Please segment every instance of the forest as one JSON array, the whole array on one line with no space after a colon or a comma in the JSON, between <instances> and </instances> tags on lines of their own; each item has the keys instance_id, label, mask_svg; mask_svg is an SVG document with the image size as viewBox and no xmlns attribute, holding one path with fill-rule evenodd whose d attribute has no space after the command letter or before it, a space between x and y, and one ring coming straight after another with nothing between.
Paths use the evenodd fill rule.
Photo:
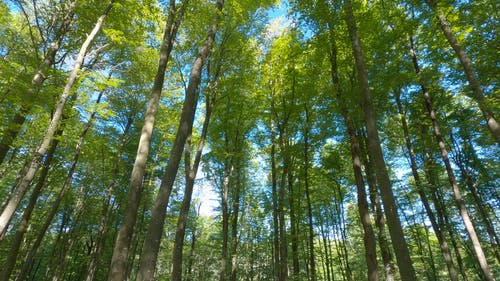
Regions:
<instances>
[{"instance_id":1,"label":"forest","mask_svg":"<svg viewBox=\"0 0 500 281\"><path fill-rule=\"evenodd\" d=\"M129 280L210 281L306 281L403 280L500 281L500 39L500 2L493 0L238 0L0 0L0 281L16 280L121 281Z\"/></svg>"}]
</instances>

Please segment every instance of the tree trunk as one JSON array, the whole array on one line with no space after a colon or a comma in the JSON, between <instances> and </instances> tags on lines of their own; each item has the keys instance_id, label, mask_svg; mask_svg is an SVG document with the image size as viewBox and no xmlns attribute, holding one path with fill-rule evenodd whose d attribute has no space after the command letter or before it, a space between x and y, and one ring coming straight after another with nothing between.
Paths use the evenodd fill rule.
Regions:
<instances>
[{"instance_id":1,"label":"tree trunk","mask_svg":"<svg viewBox=\"0 0 500 281\"><path fill-rule=\"evenodd\" d=\"M238 239L238 222L240 206L241 194L241 181L240 177L241 173L241 168L240 163L237 163L236 176L235 188L233 194L232 214L231 229L231 251L230 249L231 256L231 260L230 281L237 281L237 265L238 255L237 251L239 242ZM238 140L236 138L236 143ZM238 135L235 136L238 138ZM238 145L238 143L235 144Z\"/></svg>"},{"instance_id":2,"label":"tree trunk","mask_svg":"<svg viewBox=\"0 0 500 281\"><path fill-rule=\"evenodd\" d=\"M182 281L182 272L183 250L184 241L186 226L187 225L189 212L194 185L196 176L201 159L203 149L208 130L208 128L212 111L212 103L207 95L205 119L203 123L202 131L196 152L193 164L191 166L191 133L187 138L184 158L185 160L185 186L184 195L177 223L177 229L175 234L173 251L171 281Z\"/></svg>"},{"instance_id":3,"label":"tree trunk","mask_svg":"<svg viewBox=\"0 0 500 281\"><path fill-rule=\"evenodd\" d=\"M225 281L226 277L228 257L228 248L229 226L228 198L229 188L231 183L231 179L234 168L231 157L231 159L227 159L225 164L224 179L222 190L221 213L222 211L222 243L221 266L219 276L219 281ZM226 147L228 147L228 140L226 134Z\"/></svg>"},{"instance_id":4,"label":"tree trunk","mask_svg":"<svg viewBox=\"0 0 500 281\"><path fill-rule=\"evenodd\" d=\"M350 117L344 101L344 95L339 80L337 62L337 47L332 26L330 26L330 31L331 51L330 55L331 71L332 80L337 94L338 102L347 130L351 147L351 154L353 165L354 176L357 188L357 197L358 210L363 230L363 238L365 250L365 257L368 271L367 276L368 280L373 281L378 281L378 267L375 244L376 245L374 232L371 223L366 191L362 171L361 151L356 132L354 123Z\"/></svg>"},{"instance_id":5,"label":"tree trunk","mask_svg":"<svg viewBox=\"0 0 500 281\"><path fill-rule=\"evenodd\" d=\"M19 185L7 204L0 217L0 233L2 233L9 223L14 213L29 187L40 165L41 159L46 152L53 137L58 128L63 112L66 103L71 95L76 95L76 92L72 93L70 92L76 80L78 73L82 66L84 58L90 45L101 28L105 18L112 6L113 2L112 0L103 13L98 19L94 27L82 45L79 52L62 93L57 103L48 128L41 143L32 157L28 170L22 174L22 178Z\"/></svg>"},{"instance_id":6,"label":"tree trunk","mask_svg":"<svg viewBox=\"0 0 500 281\"><path fill-rule=\"evenodd\" d=\"M280 256L280 281L288 281L288 246L286 230L285 209L285 195L286 175L289 167L284 163L283 166L279 188L278 193L277 212L278 210L278 226L279 232L280 250L279 248ZM279 141L282 153L286 153L283 149L283 131L279 131Z\"/></svg>"},{"instance_id":7,"label":"tree trunk","mask_svg":"<svg viewBox=\"0 0 500 281\"><path fill-rule=\"evenodd\" d=\"M374 165L376 178L380 188L390 234L395 252L400 274L403 281L415 281L416 277L410 256L407 243L405 239L403 229L400 221L392 188L382 151L378 134L376 120L376 114L372 100L368 82L368 75L354 16L351 0L346 0L345 5L346 19L352 43L353 51L356 63L358 78L361 90L362 104L367 131L368 153Z\"/></svg>"},{"instance_id":8,"label":"tree trunk","mask_svg":"<svg viewBox=\"0 0 500 281\"><path fill-rule=\"evenodd\" d=\"M310 124L308 106L306 102L305 107L305 116L304 143L304 185L306 197L307 210L308 216L308 228L309 236L308 234L309 242L309 253L311 281L317 281L316 270L316 266L314 246L313 216L311 200L310 196L309 177L309 140Z\"/></svg>"},{"instance_id":9,"label":"tree trunk","mask_svg":"<svg viewBox=\"0 0 500 281\"><path fill-rule=\"evenodd\" d=\"M459 149L457 144L455 146L456 153L455 162L458 167L459 167L461 174L464 179L467 186L473 199L482 222L487 231L494 254L498 262L500 262L500 239L496 232L489 216L487 210L490 206L483 199L476 186L472 177L472 173L462 157L458 155L465 153ZM451 134L451 142L455 144L453 134Z\"/></svg>"},{"instance_id":10,"label":"tree trunk","mask_svg":"<svg viewBox=\"0 0 500 281\"><path fill-rule=\"evenodd\" d=\"M202 69L206 59L208 56L213 44L221 16L224 0L218 0L215 5L217 9L209 32L204 45L200 51L192 67L190 75L188 87L187 87L180 120L174 143L170 153L170 157L160 187L158 194L153 207L151 221L145 239L143 250L141 257L141 263L137 280L144 281L153 280L154 274L163 228L166 213L166 209L173 186L186 141L192 130L199 92L199 86L201 82Z\"/></svg>"},{"instance_id":11,"label":"tree trunk","mask_svg":"<svg viewBox=\"0 0 500 281\"><path fill-rule=\"evenodd\" d=\"M129 131L133 123L133 119L130 115L121 138L121 141L118 154L116 158L112 172L111 178L103 204L98 232L96 236L96 246L92 254L91 258L87 272L86 281L94 281L96 277L99 266L101 256L104 249L106 239L105 238L106 232L108 225L108 213L110 206L111 200L114 190L116 184L116 180L119 174L119 167Z\"/></svg>"},{"instance_id":12,"label":"tree trunk","mask_svg":"<svg viewBox=\"0 0 500 281\"><path fill-rule=\"evenodd\" d=\"M145 172L152 136L154 125L164 81L165 72L170 56L179 25L182 19L187 1L185 1L177 13L174 0L170 0L168 16L162 42L160 49L160 56L157 70L153 85L153 89L149 100L142 128L131 176L124 215L116 240L111 261L108 277L108 281L122 281L127 279L127 263L129 254L129 250L140 203L140 195L142 188L142 183Z\"/></svg>"},{"instance_id":13,"label":"tree trunk","mask_svg":"<svg viewBox=\"0 0 500 281\"><path fill-rule=\"evenodd\" d=\"M56 133L56 138L53 139L49 150L43 164L43 168L38 181L29 199L28 205L22 215L21 222L11 243L10 251L5 264L4 264L2 272L0 276L0 280L8 280L15 266L20 247L25 234L28 229L28 224L36 204L36 202L42 190L49 172L51 163L54 157L55 152L59 142L59 138L63 132L62 125Z\"/></svg>"},{"instance_id":14,"label":"tree trunk","mask_svg":"<svg viewBox=\"0 0 500 281\"><path fill-rule=\"evenodd\" d=\"M275 117L271 116L270 128L271 132L271 150L270 154L271 160L271 183L272 191L273 223L273 265L274 281L279 281L281 276L280 271L280 261L279 232L278 209L277 179L276 156L276 147L275 124L274 118ZM274 97L271 97L271 106L272 116L274 113Z\"/></svg>"},{"instance_id":15,"label":"tree trunk","mask_svg":"<svg viewBox=\"0 0 500 281\"><path fill-rule=\"evenodd\" d=\"M460 188L457 181L449 159L448 154L440 129L437 119L436 113L433 107L430 93L426 86L420 81L421 88L425 106L432 123L433 130L441 155L442 160L443 160L451 187L454 195L455 201L466 229L472 242L476 259L486 280L493 281L494 279L489 267L486 257L482 248L478 237L461 194ZM415 71L416 75L420 78L420 69L418 63L415 46L411 37L411 48L410 53Z\"/></svg>"},{"instance_id":16,"label":"tree trunk","mask_svg":"<svg viewBox=\"0 0 500 281\"><path fill-rule=\"evenodd\" d=\"M68 10L62 19L60 27L56 33L53 41L49 45L43 59L31 81L31 84L27 90L30 97L35 97L39 92L43 84L47 77L49 69L54 63L56 55L65 36L68 31L73 20L75 6L77 1L73 1L70 5ZM9 122L0 142L0 164L2 164L11 146L17 137L32 107L32 105L23 100L21 106L15 114L12 120Z\"/></svg>"},{"instance_id":17,"label":"tree trunk","mask_svg":"<svg viewBox=\"0 0 500 281\"><path fill-rule=\"evenodd\" d=\"M459 43L452 30L444 12L438 6L439 4L432 0L426 0L431 9L435 11L440 26L447 40L455 52L463 68L472 91L472 98L476 101L486 120L488 128L497 142L500 145L500 125L494 116L492 107L484 95L479 81L477 78L471 61L464 49Z\"/></svg>"},{"instance_id":18,"label":"tree trunk","mask_svg":"<svg viewBox=\"0 0 500 281\"><path fill-rule=\"evenodd\" d=\"M394 281L394 268L392 255L389 248L389 244L387 240L384 216L380 199L376 186L376 181L372 166L372 164L369 160L366 151L363 151L363 158L365 165L366 169L367 181L369 189L370 195L370 199L372 206L373 212L375 215L375 224L377 228L378 236L377 238L380 249L384 269L385 277L385 281ZM360 137L359 140L365 139ZM360 143L362 141L357 141Z\"/></svg>"},{"instance_id":19,"label":"tree trunk","mask_svg":"<svg viewBox=\"0 0 500 281\"><path fill-rule=\"evenodd\" d=\"M52 208L48 214L42 227L39 231L35 242L31 248L28 255L27 262L23 263L23 268L20 273L22 274L28 270L24 264L29 264L30 260L34 259L40 245L46 233L58 211L61 203L67 190L69 189L73 175L76 169L84 139L88 131L92 126L97 112L93 111L89 119L78 139L74 154L72 163L68 171L68 173L61 189L57 195L56 199L52 204ZM96 105L100 102L103 92L97 98ZM24 278L19 278L22 280Z\"/></svg>"},{"instance_id":20,"label":"tree trunk","mask_svg":"<svg viewBox=\"0 0 500 281\"><path fill-rule=\"evenodd\" d=\"M406 119L406 114L403 110L400 98L400 93L396 93L396 100L401 120L404 137L410 160L410 164L417 191L430 221L435 234L437 236L441 251L447 267L450 279L453 281L458 281L458 276L451 257L451 253L442 230L438 223L430 205L421 180L418 170L412 143L410 139L408 125Z\"/></svg>"}]
</instances>

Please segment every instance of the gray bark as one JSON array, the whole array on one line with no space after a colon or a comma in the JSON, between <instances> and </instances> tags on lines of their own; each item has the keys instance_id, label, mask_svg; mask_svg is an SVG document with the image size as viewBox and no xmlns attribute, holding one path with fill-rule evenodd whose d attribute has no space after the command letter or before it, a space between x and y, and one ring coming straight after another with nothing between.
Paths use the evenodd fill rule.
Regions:
<instances>
[{"instance_id":1,"label":"gray bark","mask_svg":"<svg viewBox=\"0 0 500 281\"><path fill-rule=\"evenodd\" d=\"M186 92L180 119L179 125L174 143L170 153L170 158L166 167L164 176L160 185L159 191L153 207L151 221L145 239L137 280L142 281L154 280L154 274L166 213L166 209L176 176L186 141L192 130L199 92L200 85L203 66L208 56L213 44L221 16L224 0L218 0L215 5L216 9L213 21L203 47L201 49L191 69L188 86Z\"/></svg>"},{"instance_id":2,"label":"gray bark","mask_svg":"<svg viewBox=\"0 0 500 281\"><path fill-rule=\"evenodd\" d=\"M173 46L174 40L183 15L185 3L177 13L174 0L170 0L168 16L161 46L157 72L154 80L153 89L149 101L143 124L139 141L135 160L131 175L126 205L122 222L117 235L108 276L108 281L122 281L127 279L127 263L133 234L140 202L140 195L142 188L142 183L146 170L146 165L149 153L155 120L163 87L165 72Z\"/></svg>"}]
</instances>

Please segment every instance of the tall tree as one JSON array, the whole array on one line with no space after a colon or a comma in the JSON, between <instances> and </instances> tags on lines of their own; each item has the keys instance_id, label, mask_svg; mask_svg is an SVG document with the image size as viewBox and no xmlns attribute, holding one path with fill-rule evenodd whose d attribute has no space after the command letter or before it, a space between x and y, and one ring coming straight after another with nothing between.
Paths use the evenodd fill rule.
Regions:
<instances>
[{"instance_id":1,"label":"tall tree","mask_svg":"<svg viewBox=\"0 0 500 281\"><path fill-rule=\"evenodd\" d=\"M72 89L76 81L89 47L104 23L106 17L113 5L114 1L112 0L98 19L95 25L81 46L79 52L73 65L62 93L58 100L51 118L50 123L40 144L33 155L31 161L27 167L26 171L22 171L19 183L15 191L2 212L0 216L0 234L7 230L6 229L12 218L12 217L20 202L26 193L39 167L41 159L49 147L51 140L56 132L60 122L66 102L70 99L70 97L75 95L76 91L72 93Z\"/></svg>"},{"instance_id":2,"label":"tall tree","mask_svg":"<svg viewBox=\"0 0 500 281\"><path fill-rule=\"evenodd\" d=\"M135 160L131 175L126 206L123 219L116 239L108 277L108 280L122 280L126 279L126 268L132 236L137 217L143 180L146 170L146 165L150 148L154 125L164 82L165 72L170 56L175 38L188 1L184 1L181 7L178 11L174 0L170 0L168 10L168 16L160 49L160 57L151 95L149 101L143 124L139 141Z\"/></svg>"},{"instance_id":3,"label":"tall tree","mask_svg":"<svg viewBox=\"0 0 500 281\"><path fill-rule=\"evenodd\" d=\"M427 4L435 11L440 27L459 60L463 68L470 86L472 89L472 97L477 103L487 122L487 126L499 145L500 143L500 125L496 119L489 101L486 98L484 94L480 83L477 77L471 60L462 46L461 46L453 32L449 22L448 21L442 7L440 7L440 1L426 0Z\"/></svg>"},{"instance_id":4,"label":"tall tree","mask_svg":"<svg viewBox=\"0 0 500 281\"><path fill-rule=\"evenodd\" d=\"M191 134L198 100L199 88L201 81L202 70L214 42L219 22L221 18L221 12L224 4L224 0L218 0L215 4L216 9L212 23L204 44L197 56L195 61L192 66L184 101L178 128L173 146L171 149L169 160L160 187L158 194L153 207L151 222L148 229L145 239L138 276L138 280L153 280L160 243L166 213L166 209L180 162L187 137Z\"/></svg>"},{"instance_id":5,"label":"tall tree","mask_svg":"<svg viewBox=\"0 0 500 281\"><path fill-rule=\"evenodd\" d=\"M402 280L409 281L416 280L415 272L412 263L399 216L391 184L382 151L376 122L377 118L373 104L368 79L368 75L356 24L352 4L350 0L346 0L344 4L346 19L351 40L355 59L362 100L362 105L367 132L367 148L370 158L374 165L377 182L381 191L382 199L384 203L384 209L388 223L390 233L396 255L397 262Z\"/></svg>"}]
</instances>

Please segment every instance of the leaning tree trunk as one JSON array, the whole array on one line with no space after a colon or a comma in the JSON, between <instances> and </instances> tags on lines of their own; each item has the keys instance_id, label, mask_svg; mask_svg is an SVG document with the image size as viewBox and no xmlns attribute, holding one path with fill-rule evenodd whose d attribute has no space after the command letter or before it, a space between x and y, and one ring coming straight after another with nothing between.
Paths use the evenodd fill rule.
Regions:
<instances>
[{"instance_id":1,"label":"leaning tree trunk","mask_svg":"<svg viewBox=\"0 0 500 281\"><path fill-rule=\"evenodd\" d=\"M365 250L365 257L367 265L367 278L371 281L378 281L378 266L376 254L376 244L375 237L371 222L364 181L363 179L361 155L362 155L356 132L354 123L350 117L346 105L339 79L337 61L337 47L332 26L330 26L330 32L331 50L330 57L332 81L334 85L342 115L346 126L350 141L354 175L357 188L357 197L358 210L363 230L363 238ZM308 115L306 109L306 119Z\"/></svg>"},{"instance_id":2,"label":"leaning tree trunk","mask_svg":"<svg viewBox=\"0 0 500 281\"><path fill-rule=\"evenodd\" d=\"M20 202L28 190L29 186L38 170L41 161L41 159L46 152L57 129L61 120L64 108L66 103L70 97L76 95L76 93L71 93L72 88L76 81L78 73L82 66L88 48L101 28L107 15L111 8L114 1L111 1L103 13L98 19L94 27L82 45L79 52L62 93L57 103L48 128L41 143L34 154L26 172L24 172L17 188L0 216L0 233L2 233L9 223Z\"/></svg>"},{"instance_id":3,"label":"leaning tree trunk","mask_svg":"<svg viewBox=\"0 0 500 281\"><path fill-rule=\"evenodd\" d=\"M52 141L51 145L43 164L43 168L38 181L29 199L28 205L22 215L21 221L11 243L10 251L0 276L0 280L8 280L9 277L16 264L17 258L24 236L28 229L28 224L36 204L37 199L41 192L49 172L51 163L54 157L54 154L59 142L59 138L55 137ZM63 131L62 126L61 126L55 136L61 136Z\"/></svg>"},{"instance_id":4,"label":"leaning tree trunk","mask_svg":"<svg viewBox=\"0 0 500 281\"><path fill-rule=\"evenodd\" d=\"M368 82L368 75L365 64L365 60L363 55L359 36L355 21L351 0L346 0L345 4L346 20L352 43L353 51L356 63L358 78L361 90L362 105L367 132L367 150L374 165L376 178L380 188L383 201L390 234L395 252L400 274L403 281L416 281L416 276L412 263L407 243L405 239L403 229L400 221L392 188L382 151L377 129L375 108L374 108Z\"/></svg>"},{"instance_id":5,"label":"leaning tree trunk","mask_svg":"<svg viewBox=\"0 0 500 281\"><path fill-rule=\"evenodd\" d=\"M48 74L50 67L54 64L56 55L66 34L69 30L74 16L74 10L76 5L76 1L74 1L70 4L69 9L63 18L60 27L56 33L53 41L49 45L43 59L31 81L31 84L27 90L28 95L31 97L35 97L39 92ZM23 100L20 109L15 114L12 120L9 122L0 142L0 164L3 162L11 146L17 137L26 119L27 115L31 111L32 105Z\"/></svg>"},{"instance_id":6,"label":"leaning tree trunk","mask_svg":"<svg viewBox=\"0 0 500 281\"><path fill-rule=\"evenodd\" d=\"M186 141L186 146L184 155L185 165L185 184L184 197L181 206L177 223L177 229L175 234L172 259L172 266L171 281L182 281L182 275L183 250L185 233L194 185L195 179L201 159L203 149L209 126L211 114L213 108L209 97L207 97L205 118L203 123L201 136L197 148L193 164L191 166L191 140L192 134L189 135Z\"/></svg>"},{"instance_id":7,"label":"leaning tree trunk","mask_svg":"<svg viewBox=\"0 0 500 281\"><path fill-rule=\"evenodd\" d=\"M448 269L450 280L454 281L458 281L458 276L451 257L451 252L445 238L442 228L438 223L430 205L421 179L417 167L417 163L415 157L415 153L410 139L408 125L406 119L406 112L403 110L400 98L400 93L396 93L396 100L401 120L404 137L410 160L410 164L417 191L430 221L433 229L437 237L444 260Z\"/></svg>"},{"instance_id":8,"label":"leaning tree trunk","mask_svg":"<svg viewBox=\"0 0 500 281\"><path fill-rule=\"evenodd\" d=\"M157 72L154 80L152 93L149 100L139 141L135 160L131 175L127 199L127 203L121 225L117 235L108 276L108 281L121 281L127 279L127 264L131 242L140 202L140 195L142 188L142 183L146 170L146 164L148 157L156 115L158 108L164 81L165 72L170 56L179 25L185 10L188 1L185 1L177 13L174 0L170 0L168 17L160 50L160 55Z\"/></svg>"},{"instance_id":9,"label":"leaning tree trunk","mask_svg":"<svg viewBox=\"0 0 500 281\"><path fill-rule=\"evenodd\" d=\"M224 0L218 0L215 5L216 9L213 21L203 47L201 49L191 69L188 86L186 92L180 119L179 125L174 143L170 153L170 157L153 207L151 221L145 239L138 276L138 280L153 280L154 274L166 213L166 209L176 176L186 140L192 131L201 80L203 66L208 56L213 44L221 16Z\"/></svg>"},{"instance_id":10,"label":"leaning tree trunk","mask_svg":"<svg viewBox=\"0 0 500 281\"><path fill-rule=\"evenodd\" d=\"M81 153L81 149L83 145L84 140L87 133L92 126L97 112L93 111L88 121L78 139L73 157L73 160L63 185L51 207L51 209L48 214L42 227L39 231L35 242L32 246L28 254L28 257L24 263L25 264L30 264L32 259L34 258L43 239L46 233L58 211L59 207L63 200L65 195L71 184L72 179ZM22 275L27 273L27 267L23 265L23 269L21 271L21 275L20 280L24 280L25 276ZM100 102L103 92L97 98L96 105ZM82 203L78 204L82 206ZM8 278L4 279L7 280Z\"/></svg>"},{"instance_id":11,"label":"leaning tree trunk","mask_svg":"<svg viewBox=\"0 0 500 281\"><path fill-rule=\"evenodd\" d=\"M455 52L463 68L470 86L472 89L472 98L476 101L486 120L488 128L496 140L499 145L500 143L500 125L493 114L492 105L486 100L480 83L476 76L472 63L465 50L459 43L453 32L449 23L444 13L438 5L437 1L427 0L427 4L434 10L438 19L440 27L442 30L447 40Z\"/></svg>"},{"instance_id":12,"label":"leaning tree trunk","mask_svg":"<svg viewBox=\"0 0 500 281\"><path fill-rule=\"evenodd\" d=\"M473 249L478 263L485 279L489 281L493 281L494 279L490 269L485 255L476 232L461 194L460 188L457 181L448 156L448 152L441 133L439 124L437 120L436 112L432 104L430 93L426 86L421 81L420 84L425 106L432 123L433 130L443 162L444 162L450 185L451 185L457 207L466 229L473 245ZM419 79L421 73L417 58L415 46L412 37L411 40L411 48L410 53L416 74Z\"/></svg>"}]
</instances>

